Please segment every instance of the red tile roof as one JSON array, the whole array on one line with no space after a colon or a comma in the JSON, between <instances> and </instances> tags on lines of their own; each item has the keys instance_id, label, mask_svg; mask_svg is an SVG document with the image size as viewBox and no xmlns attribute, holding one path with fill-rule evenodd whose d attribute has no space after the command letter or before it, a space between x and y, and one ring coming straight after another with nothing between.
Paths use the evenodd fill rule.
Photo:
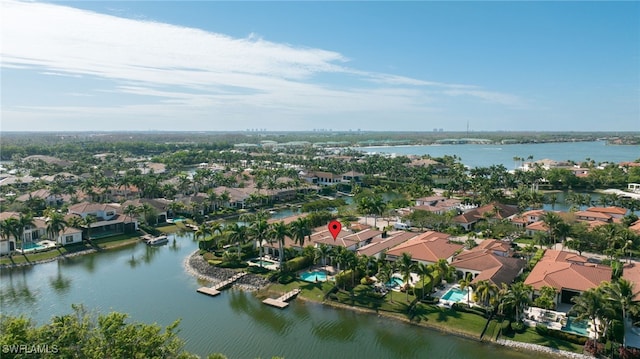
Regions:
<instances>
[{"instance_id":1,"label":"red tile roof","mask_svg":"<svg viewBox=\"0 0 640 359\"><path fill-rule=\"evenodd\" d=\"M432 231L428 231L417 236L405 242L390 249L387 253L388 256L400 257L403 253L407 253L411 255L413 260L435 263L440 259L447 259L451 257L458 251L462 249L462 245L449 242L450 235L443 233Z\"/></svg>"},{"instance_id":2,"label":"red tile roof","mask_svg":"<svg viewBox=\"0 0 640 359\"><path fill-rule=\"evenodd\" d=\"M601 282L610 280L612 272L610 267L602 266L598 266L586 264L586 258L569 252L551 250L547 250L542 258L533 269L525 281L525 284L531 285L534 289L538 290L544 286L550 286L559 290L566 289L582 292L598 286Z\"/></svg>"}]
</instances>

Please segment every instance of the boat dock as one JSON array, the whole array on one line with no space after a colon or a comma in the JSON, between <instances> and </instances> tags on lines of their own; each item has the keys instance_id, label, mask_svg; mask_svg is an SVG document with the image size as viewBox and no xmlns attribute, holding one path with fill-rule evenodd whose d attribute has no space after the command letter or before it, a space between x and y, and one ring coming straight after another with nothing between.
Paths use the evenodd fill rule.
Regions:
<instances>
[{"instance_id":1,"label":"boat dock","mask_svg":"<svg viewBox=\"0 0 640 359\"><path fill-rule=\"evenodd\" d=\"M210 287L201 287L197 289L197 292L209 295L210 296L216 296L220 294L220 290L232 284L239 279L246 275L248 273L241 272L225 280Z\"/></svg>"},{"instance_id":2,"label":"boat dock","mask_svg":"<svg viewBox=\"0 0 640 359\"><path fill-rule=\"evenodd\" d=\"M300 289L296 288L296 289L286 293L280 297L275 299L273 298L268 298L264 300L263 299L263 303L276 307L280 309L286 308L289 304L288 301L299 294L300 293Z\"/></svg>"}]
</instances>

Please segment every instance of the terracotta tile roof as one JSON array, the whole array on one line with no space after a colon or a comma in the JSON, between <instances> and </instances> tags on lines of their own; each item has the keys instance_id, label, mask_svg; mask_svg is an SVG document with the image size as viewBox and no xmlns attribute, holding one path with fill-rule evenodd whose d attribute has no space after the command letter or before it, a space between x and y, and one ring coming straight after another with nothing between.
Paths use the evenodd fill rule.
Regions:
<instances>
[{"instance_id":1,"label":"terracotta tile roof","mask_svg":"<svg viewBox=\"0 0 640 359\"><path fill-rule=\"evenodd\" d=\"M389 237L362 247L357 250L357 254L371 256L379 253L383 251L396 246L407 241L412 238L416 237L416 233L408 232L404 231L395 234Z\"/></svg>"},{"instance_id":2,"label":"terracotta tile roof","mask_svg":"<svg viewBox=\"0 0 640 359\"><path fill-rule=\"evenodd\" d=\"M506 252L510 252L511 250L511 245L508 243L495 239L484 239L478 246L473 248L473 249L482 250L486 250Z\"/></svg>"},{"instance_id":3,"label":"terracotta tile roof","mask_svg":"<svg viewBox=\"0 0 640 359\"><path fill-rule=\"evenodd\" d=\"M609 220L613 217L612 216L608 214L599 212L593 212L588 210L586 211L579 211L575 212L575 214L579 219L580 217L589 218L602 219Z\"/></svg>"},{"instance_id":4,"label":"terracotta tile roof","mask_svg":"<svg viewBox=\"0 0 640 359\"><path fill-rule=\"evenodd\" d=\"M69 207L69 212L78 213L86 213L111 210L116 211L119 207L108 204L92 203L87 202L83 202Z\"/></svg>"},{"instance_id":5,"label":"terracotta tile roof","mask_svg":"<svg viewBox=\"0 0 640 359\"><path fill-rule=\"evenodd\" d=\"M639 220L635 222L628 228L631 230L639 234L640 234L640 220Z\"/></svg>"},{"instance_id":6,"label":"terracotta tile roof","mask_svg":"<svg viewBox=\"0 0 640 359\"><path fill-rule=\"evenodd\" d=\"M20 213L16 212L0 212L0 221L3 221L7 219L12 218L19 219L20 217Z\"/></svg>"},{"instance_id":7,"label":"terracotta tile roof","mask_svg":"<svg viewBox=\"0 0 640 359\"><path fill-rule=\"evenodd\" d=\"M422 261L435 263L440 259L446 259L451 257L464 246L449 242L450 235L438 232L430 231L421 234L405 242L390 249L387 253L388 256L400 257L405 252L411 255L413 260L418 261Z\"/></svg>"},{"instance_id":8,"label":"terracotta tile roof","mask_svg":"<svg viewBox=\"0 0 640 359\"><path fill-rule=\"evenodd\" d=\"M634 294L635 292L634 299L636 300L640 300L640 264L631 262L633 263L628 263L624 265L622 277L627 280L634 284Z\"/></svg>"},{"instance_id":9,"label":"terracotta tile roof","mask_svg":"<svg viewBox=\"0 0 640 359\"><path fill-rule=\"evenodd\" d=\"M454 267L459 270L479 271L480 272L473 282L477 282L483 280L487 280L499 286L503 283L509 284L519 275L521 271L526 265L526 261L518 258L508 257L497 255L488 250L471 250L458 255L451 264Z\"/></svg>"},{"instance_id":10,"label":"terracotta tile roof","mask_svg":"<svg viewBox=\"0 0 640 359\"><path fill-rule=\"evenodd\" d=\"M586 209L586 211L592 212L596 212L614 215L622 215L622 216L626 215L627 211L627 209L619 207L613 206L609 206L611 207L591 207Z\"/></svg>"},{"instance_id":11,"label":"terracotta tile roof","mask_svg":"<svg viewBox=\"0 0 640 359\"><path fill-rule=\"evenodd\" d=\"M544 231L544 232L548 231L548 228L546 224L542 221L537 221L526 226L527 231L528 230L539 231Z\"/></svg>"},{"instance_id":12,"label":"terracotta tile roof","mask_svg":"<svg viewBox=\"0 0 640 359\"><path fill-rule=\"evenodd\" d=\"M515 206L507 205L496 202L480 207L476 208L457 216L453 218L453 221L460 223L473 223L479 220L484 218L485 213L494 213L490 218L499 219L505 219L513 216L518 213L518 208Z\"/></svg>"},{"instance_id":13,"label":"terracotta tile roof","mask_svg":"<svg viewBox=\"0 0 640 359\"><path fill-rule=\"evenodd\" d=\"M552 250L547 250L542 258L533 269L524 283L530 285L537 290L545 286L550 286L560 290L567 289L581 292L598 286L601 282L610 280L612 272L611 268L604 266L596 266L580 263L583 259L586 263L586 258L576 255L572 253Z\"/></svg>"}]
</instances>

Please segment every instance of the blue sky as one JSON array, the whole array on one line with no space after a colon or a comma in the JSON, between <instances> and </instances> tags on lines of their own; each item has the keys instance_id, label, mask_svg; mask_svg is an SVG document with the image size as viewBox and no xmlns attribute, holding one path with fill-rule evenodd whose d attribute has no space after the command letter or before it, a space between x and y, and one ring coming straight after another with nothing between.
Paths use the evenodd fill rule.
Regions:
<instances>
[{"instance_id":1,"label":"blue sky","mask_svg":"<svg viewBox=\"0 0 640 359\"><path fill-rule=\"evenodd\" d=\"M369 130L464 131L467 125L474 131L515 130L566 131L640 131L640 2L289 2L202 1L188 2L152 1L26 2L3 0L0 10L1 30L1 131L100 130L178 130L225 131L257 128L270 130L355 129Z\"/></svg>"}]
</instances>

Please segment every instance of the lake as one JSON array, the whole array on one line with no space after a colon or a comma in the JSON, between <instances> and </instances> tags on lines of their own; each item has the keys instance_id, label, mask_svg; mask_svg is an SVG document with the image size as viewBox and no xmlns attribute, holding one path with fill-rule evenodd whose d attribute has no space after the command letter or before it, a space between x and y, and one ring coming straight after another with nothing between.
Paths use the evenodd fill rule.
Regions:
<instances>
[{"instance_id":1,"label":"lake","mask_svg":"<svg viewBox=\"0 0 640 359\"><path fill-rule=\"evenodd\" d=\"M211 297L197 293L195 289L204 284L185 272L183 266L184 259L198 247L190 234L184 236L170 235L170 244L160 247L149 247L142 243L125 248L28 267L0 271L0 308L3 314L28 315L40 323L47 322L51 316L70 313L72 303L83 303L87 308L103 313L114 311L128 313L133 320L167 325L177 319L181 319L179 335L187 341L186 349L203 357L210 353L221 352L231 358L268 358L277 355L287 358L409 358L422 357L445 358L525 358L529 355L490 344L473 341L381 317L333 308L297 299L293 300L289 308L281 310L264 305L250 293L232 289L225 291L218 297Z\"/></svg>"},{"instance_id":2,"label":"lake","mask_svg":"<svg viewBox=\"0 0 640 359\"><path fill-rule=\"evenodd\" d=\"M461 145L398 146L375 147L359 147L354 149L370 153L380 153L402 155L429 155L433 157L442 157L446 155L456 155L461 158L461 162L468 167L488 167L492 165L502 164L508 169L516 169L516 164L512 158L533 156L533 161L545 159L560 161L572 160L579 163L588 158L593 159L596 163L603 162L614 162L633 161L640 158L640 146L626 145L607 145L606 142L597 141L595 142L573 142L529 144L495 145L465 144Z\"/></svg>"}]
</instances>

